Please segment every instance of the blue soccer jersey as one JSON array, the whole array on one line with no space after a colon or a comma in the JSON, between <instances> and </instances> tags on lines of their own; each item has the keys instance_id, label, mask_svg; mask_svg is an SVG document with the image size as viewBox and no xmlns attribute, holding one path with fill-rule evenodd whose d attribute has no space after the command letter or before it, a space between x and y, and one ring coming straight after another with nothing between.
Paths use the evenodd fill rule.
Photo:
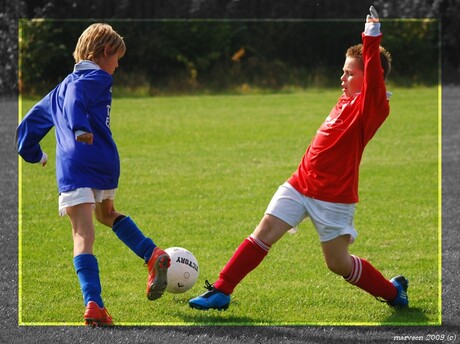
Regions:
<instances>
[{"instance_id":1,"label":"blue soccer jersey","mask_svg":"<svg viewBox=\"0 0 460 344\"><path fill-rule=\"evenodd\" d=\"M56 175L59 192L66 192L85 187L105 190L117 188L120 171L120 164L118 152L110 128L110 119L112 76L90 61L83 61L76 65L74 72L69 75L53 90L48 94L29 111L17 128L17 142L18 152L25 161L32 163L39 162L43 154L39 141L55 126L56 142ZM93 134L93 144L78 142L75 137L82 132L88 132Z\"/></svg>"}]
</instances>

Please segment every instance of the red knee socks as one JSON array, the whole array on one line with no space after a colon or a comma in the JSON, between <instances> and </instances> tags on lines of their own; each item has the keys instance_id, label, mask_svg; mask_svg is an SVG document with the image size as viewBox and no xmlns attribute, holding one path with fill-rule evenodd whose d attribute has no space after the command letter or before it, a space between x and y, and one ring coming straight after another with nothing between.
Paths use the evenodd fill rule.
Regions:
<instances>
[{"instance_id":1,"label":"red knee socks","mask_svg":"<svg viewBox=\"0 0 460 344\"><path fill-rule=\"evenodd\" d=\"M271 246L258 239L252 235L242 242L226 265L221 271L218 279L213 286L228 295L232 293L236 286L240 283L242 279L260 264L267 254ZM389 281L367 261L358 257L352 255L353 261L353 268L351 274L344 280L362 289L376 297L380 297L386 300L393 300L397 295L397 288Z\"/></svg>"},{"instance_id":2,"label":"red knee socks","mask_svg":"<svg viewBox=\"0 0 460 344\"><path fill-rule=\"evenodd\" d=\"M384 278L382 274L371 265L370 263L363 259L352 255L353 267L350 276L345 278L346 281L362 289L376 297L380 297L386 300L393 300L397 295L397 289L391 282Z\"/></svg>"},{"instance_id":3,"label":"red knee socks","mask_svg":"<svg viewBox=\"0 0 460 344\"><path fill-rule=\"evenodd\" d=\"M271 246L256 238L256 237L252 235L242 242L226 265L221 271L219 275L219 279L214 283L215 288L218 289L226 294L231 294L234 289L245 276L260 264L267 254Z\"/></svg>"}]
</instances>

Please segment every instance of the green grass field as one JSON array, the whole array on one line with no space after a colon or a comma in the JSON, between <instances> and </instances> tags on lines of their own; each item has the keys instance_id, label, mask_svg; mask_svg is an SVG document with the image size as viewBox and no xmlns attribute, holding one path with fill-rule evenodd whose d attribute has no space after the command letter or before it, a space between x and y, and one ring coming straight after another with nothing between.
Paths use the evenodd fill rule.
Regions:
<instances>
[{"instance_id":1,"label":"green grass field","mask_svg":"<svg viewBox=\"0 0 460 344\"><path fill-rule=\"evenodd\" d=\"M200 278L191 290L183 294L167 294L158 301L150 302L145 297L146 270L142 261L118 240L110 228L97 224L95 251L100 267L104 301L115 322L121 325L427 325L439 325L441 321L439 182L439 144L438 89L434 88L392 89L391 115L368 146L362 162L360 181L360 200L354 221L360 236L351 248L352 253L367 259L387 277L402 273L409 278L410 310L397 312L328 271L324 263L317 234L308 220L302 223L297 234L287 235L274 246L265 260L235 290L230 308L224 312L202 312L188 308L188 299L202 293L205 279L214 282L220 270L238 246L255 228L274 192L294 171L311 139L339 96L338 90L311 90L282 94L140 98L117 98L113 101L111 127L121 155L122 174L116 201L116 209L131 216L145 233L161 247L182 246L193 252L200 263ZM51 131L41 144L51 159L45 168L20 162L19 285L19 325L82 325L84 307L72 259L72 239L69 219L58 217L54 161L55 139ZM24 99L22 106L23 116L34 102Z\"/></svg>"}]
</instances>

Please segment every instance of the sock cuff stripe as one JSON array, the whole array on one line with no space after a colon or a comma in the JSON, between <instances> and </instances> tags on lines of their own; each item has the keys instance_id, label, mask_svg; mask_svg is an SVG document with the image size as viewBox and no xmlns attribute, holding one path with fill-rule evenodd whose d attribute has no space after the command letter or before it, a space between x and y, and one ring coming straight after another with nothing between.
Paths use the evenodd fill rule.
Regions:
<instances>
[{"instance_id":1,"label":"sock cuff stripe","mask_svg":"<svg viewBox=\"0 0 460 344\"><path fill-rule=\"evenodd\" d=\"M255 244L265 251L268 252L271 247L271 245L267 244L261 240L257 238L252 234L248 237L248 240Z\"/></svg>"},{"instance_id":2,"label":"sock cuff stripe","mask_svg":"<svg viewBox=\"0 0 460 344\"><path fill-rule=\"evenodd\" d=\"M360 258L353 255L351 255L352 259L353 265L352 271L350 275L346 280L348 282L352 284L356 284L360 279L362 274L362 263Z\"/></svg>"}]
</instances>

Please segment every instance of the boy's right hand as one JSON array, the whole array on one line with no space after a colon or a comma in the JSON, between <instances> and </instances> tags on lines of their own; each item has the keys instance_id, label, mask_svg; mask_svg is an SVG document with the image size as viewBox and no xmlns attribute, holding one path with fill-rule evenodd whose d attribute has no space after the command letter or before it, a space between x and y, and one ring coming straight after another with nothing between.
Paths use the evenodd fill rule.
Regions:
<instances>
[{"instance_id":1,"label":"boy's right hand","mask_svg":"<svg viewBox=\"0 0 460 344\"><path fill-rule=\"evenodd\" d=\"M89 132L82 134L76 137L76 139L78 142L82 142L88 144L93 144L93 133L87 133Z\"/></svg>"}]
</instances>

